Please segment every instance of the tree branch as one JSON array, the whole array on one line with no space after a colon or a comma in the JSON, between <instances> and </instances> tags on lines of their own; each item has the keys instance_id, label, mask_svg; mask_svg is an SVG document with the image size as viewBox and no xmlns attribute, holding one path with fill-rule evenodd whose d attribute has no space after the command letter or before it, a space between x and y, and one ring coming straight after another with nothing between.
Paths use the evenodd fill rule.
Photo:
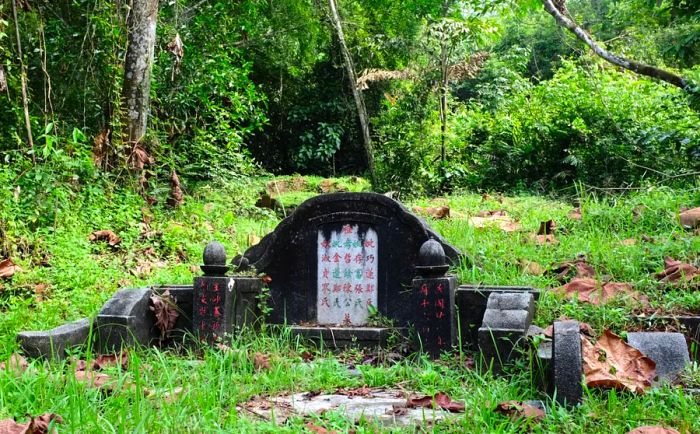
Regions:
<instances>
[{"instance_id":1,"label":"tree branch","mask_svg":"<svg viewBox=\"0 0 700 434\"><path fill-rule=\"evenodd\" d=\"M587 45L600 57L613 64L641 75L643 75L663 81L690 92L690 82L683 78L671 72L649 65L631 60L625 58L614 54L601 47L597 42L570 17L565 6L565 0L543 0L544 7L548 13L554 17L558 24L564 27L573 33L576 37Z\"/></svg>"}]
</instances>

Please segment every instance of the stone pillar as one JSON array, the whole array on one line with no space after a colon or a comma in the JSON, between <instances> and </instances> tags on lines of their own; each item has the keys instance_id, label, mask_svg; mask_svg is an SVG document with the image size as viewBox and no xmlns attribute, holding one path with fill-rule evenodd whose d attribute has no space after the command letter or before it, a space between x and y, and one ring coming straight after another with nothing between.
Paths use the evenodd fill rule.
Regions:
<instances>
[{"instance_id":1,"label":"stone pillar","mask_svg":"<svg viewBox=\"0 0 700 434\"><path fill-rule=\"evenodd\" d=\"M211 342L233 331L234 319L235 291L234 293L235 279L224 276L228 269L226 265L226 255L223 245L214 241L206 246L203 257L205 263L201 267L205 275L194 279L193 312L192 316L193 324L193 332L203 340Z\"/></svg>"},{"instance_id":2,"label":"stone pillar","mask_svg":"<svg viewBox=\"0 0 700 434\"><path fill-rule=\"evenodd\" d=\"M457 285L456 276L446 276L445 273L449 268L442 245L431 238L421 246L419 254L419 265L415 267L418 275L412 282L412 292L416 305L416 315L414 325L423 351L436 359L444 351L450 351L456 342L456 329L454 296Z\"/></svg>"}]
</instances>

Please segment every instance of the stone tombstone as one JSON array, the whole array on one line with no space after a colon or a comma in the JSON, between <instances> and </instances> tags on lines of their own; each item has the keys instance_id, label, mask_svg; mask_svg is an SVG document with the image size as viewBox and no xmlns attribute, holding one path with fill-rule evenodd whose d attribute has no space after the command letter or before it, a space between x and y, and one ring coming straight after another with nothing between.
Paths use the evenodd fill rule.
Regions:
<instances>
[{"instance_id":1,"label":"stone tombstone","mask_svg":"<svg viewBox=\"0 0 700 434\"><path fill-rule=\"evenodd\" d=\"M411 290L419 249L431 237L441 244L449 261L455 264L459 259L459 252L444 241L419 218L398 202L386 196L374 193L332 193L317 196L304 202L256 245L251 247L237 261L240 270L250 267L269 276L269 292L270 322L292 324L358 326L366 325L371 306L375 307L378 313L393 320L396 326L403 327L413 322L419 307Z\"/></svg>"}]
</instances>

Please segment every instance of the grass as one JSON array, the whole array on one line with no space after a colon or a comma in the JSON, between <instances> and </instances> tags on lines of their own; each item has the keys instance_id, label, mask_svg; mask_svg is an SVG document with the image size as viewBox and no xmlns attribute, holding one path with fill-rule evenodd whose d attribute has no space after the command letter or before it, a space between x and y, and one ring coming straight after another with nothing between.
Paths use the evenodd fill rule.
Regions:
<instances>
[{"instance_id":1,"label":"grass","mask_svg":"<svg viewBox=\"0 0 700 434\"><path fill-rule=\"evenodd\" d=\"M466 412L455 420L426 429L438 432L607 432L622 433L641 425L667 425L683 432L700 432L698 397L668 385L639 396L617 391L587 390L584 404L570 411L551 403L547 417L539 424L511 420L492 411L497 403L508 400L547 399L534 387L536 374L522 360L510 368L507 376L499 377L467 367L462 354L446 356L435 362L416 355L395 364L378 366L358 365L361 376L353 375L346 364L362 358L357 351L339 355L313 350L290 336L287 330L267 329L261 333L245 333L229 342L230 351L198 347L183 353L172 350L142 349L131 351L127 371L108 371L122 383L136 384L108 393L86 387L75 379L69 364L32 362L32 369L19 375L9 370L0 371L0 419L49 412L59 413L65 420L60 432L303 432L306 421L338 431L363 433L393 430L364 420L357 425L335 411L308 420L292 419L280 427L237 408L253 396L357 386L397 386L427 394L442 391L466 403ZM51 225L19 225L8 234L15 246L27 246L13 256L25 271L0 283L0 361L18 349L13 338L18 330L47 328L94 313L119 287L192 282L192 266L199 264L204 244L213 238L224 242L230 255L247 249L251 234L262 237L280 221L274 212L253 207L257 195L269 178L235 186L195 188L184 205L176 211L156 207L143 211L140 198L126 194L81 196L56 214ZM472 215L481 210L504 209L523 224L523 232L506 233L494 228L474 229L463 217L430 222L431 226L467 255L467 261L454 271L463 283L525 285L548 289L557 285L551 278L523 274L517 260L526 259L544 265L570 260L582 252L601 273L629 283L648 296L654 309L700 311L700 293L679 289L663 289L651 276L662 269L664 255L693 262L700 248L700 237L678 226L676 215L680 207L698 205L700 196L696 191L677 191L658 188L619 197L578 196L584 212L582 221L566 218L572 206L561 199L532 196L505 197L502 202L472 194L455 194L444 199L458 217ZM535 322L543 327L562 315L588 322L599 332L608 327L620 333L635 327L629 319L637 305L623 299L602 307L562 299L547 291L543 292ZM548 218L558 222L557 244L541 246L531 241L529 234ZM113 229L124 241L116 248L87 242L87 235L98 229ZM310 178L304 191L281 194L285 207L316 194L321 178ZM271 369L256 370L252 359L257 352L271 355ZM163 396L182 386L180 398L168 403ZM687 373L691 385L700 382L696 366ZM306 363L300 354L311 349L316 357ZM137 268L145 261L161 264L146 270ZM435 202L423 198L408 205L428 205ZM49 285L43 294L35 293L38 283ZM622 245L620 240L636 238L636 245ZM155 256L146 260L145 249L153 248ZM642 235L654 238L655 243L642 242ZM40 267L42 257L51 267ZM342 183L358 185L347 177ZM154 392L144 397L143 388Z\"/></svg>"}]
</instances>

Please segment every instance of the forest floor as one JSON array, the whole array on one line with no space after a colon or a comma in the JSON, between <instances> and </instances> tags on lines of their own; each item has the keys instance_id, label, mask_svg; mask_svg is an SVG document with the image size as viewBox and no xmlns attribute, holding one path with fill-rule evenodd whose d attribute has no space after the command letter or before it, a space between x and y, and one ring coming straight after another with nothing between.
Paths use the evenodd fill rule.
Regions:
<instances>
[{"instance_id":1,"label":"forest floor","mask_svg":"<svg viewBox=\"0 0 700 434\"><path fill-rule=\"evenodd\" d=\"M239 336L224 346L183 351L149 349L131 350L124 368L108 367L102 372L117 382L108 389L88 386L77 378L72 363L33 363L20 373L12 369L0 369L0 419L24 419L25 414L57 413L65 420L60 432L302 432L322 427L340 432L392 431L367 419L357 423L332 410L309 418L293 417L281 425L243 411L241 404L257 396L358 387L397 387L428 395L443 392L467 405L464 414L425 430L444 432L626 432L641 425L664 425L682 432L700 432L700 398L670 384L638 394L612 390L586 389L583 405L570 411L554 404L536 388L535 372L519 361L498 377L474 368L469 354L446 355L436 362L417 355L397 360L351 351L339 354L318 350L289 336L288 330L264 330ZM631 283L629 294L599 305L567 298L553 290L543 291L534 322L543 328L562 315L588 323L598 334L607 329L622 335L645 326L632 320L633 314L700 312L700 291L660 284L654 275L664 270L666 256L692 264L698 260L700 236L677 223L680 208L700 204L699 192L651 188L620 196L597 196L578 191L568 199L535 196L482 195L465 193L408 201L407 207L450 206L450 219L428 219L431 227L467 255L464 263L453 271L462 283L530 286L550 290L562 284L547 270L583 255L602 280ZM254 206L259 194L272 179L258 179L231 186L202 186L187 194L185 204L176 210L159 207L145 208L139 196L120 194L104 199L82 198L68 211L56 215L54 225L16 239L22 255L14 260L22 268L10 279L0 280L0 362L18 350L14 335L21 330L41 330L96 313L118 288L162 284L188 284L197 273L204 245L213 238L223 242L231 258L269 232L294 205L326 188L362 191L368 184L353 177L324 182L321 178L302 178L301 191L282 191L294 184L294 177L272 185L283 207L278 212ZM500 401L544 399L550 408L544 420L511 419L493 411ZM96 230L112 230L121 240L116 246L89 241L88 236ZM700 371L695 363L685 375L685 384L699 387ZM541 223L554 220L557 226L551 237L536 236ZM581 204L581 216L572 213L574 197Z\"/></svg>"}]
</instances>

